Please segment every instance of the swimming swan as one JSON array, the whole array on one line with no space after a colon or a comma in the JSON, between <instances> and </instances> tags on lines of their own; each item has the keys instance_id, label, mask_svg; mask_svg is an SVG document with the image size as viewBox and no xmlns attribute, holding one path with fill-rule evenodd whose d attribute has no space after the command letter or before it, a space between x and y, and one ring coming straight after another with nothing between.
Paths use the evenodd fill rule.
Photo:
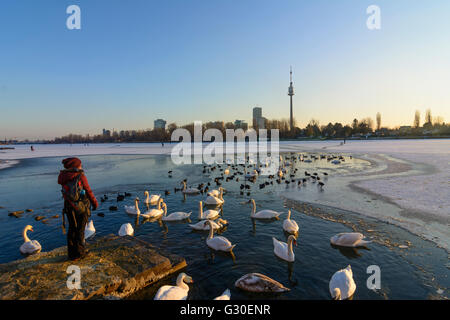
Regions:
<instances>
[{"instance_id":1,"label":"swimming swan","mask_svg":"<svg viewBox=\"0 0 450 320\"><path fill-rule=\"evenodd\" d=\"M145 203L147 204L154 205L158 204L159 199L161 198L161 195L152 195L150 196L148 191L145 191L144 194L146 196Z\"/></svg>"},{"instance_id":2,"label":"swimming swan","mask_svg":"<svg viewBox=\"0 0 450 320\"><path fill-rule=\"evenodd\" d=\"M133 215L140 215L140 213L141 213L138 205L139 201L139 199L137 196L135 199L135 205L133 206L129 206L125 205L124 208L127 213Z\"/></svg>"},{"instance_id":3,"label":"swimming swan","mask_svg":"<svg viewBox=\"0 0 450 320\"><path fill-rule=\"evenodd\" d=\"M203 223L208 224L209 224L210 228L210 230L208 238L206 239L206 243L210 248L214 250L227 252L231 252L232 250L236 245L232 245L230 241L226 238L221 236L218 236L214 237L214 229L212 226L212 221L208 220L207 220Z\"/></svg>"},{"instance_id":4,"label":"swimming swan","mask_svg":"<svg viewBox=\"0 0 450 320\"><path fill-rule=\"evenodd\" d=\"M223 194L223 190L224 189L220 188L220 192L218 197L209 195L205 201L205 204L210 205L220 205L224 204Z\"/></svg>"},{"instance_id":5,"label":"swimming swan","mask_svg":"<svg viewBox=\"0 0 450 320\"><path fill-rule=\"evenodd\" d=\"M299 229L298 225L295 220L291 220L290 218L291 214L291 210L289 210L288 213L287 219L285 219L283 223L283 230L289 233L297 233Z\"/></svg>"},{"instance_id":6,"label":"swimming swan","mask_svg":"<svg viewBox=\"0 0 450 320\"><path fill-rule=\"evenodd\" d=\"M210 230L210 225L208 224L205 225L204 221L199 221L198 223L194 224L189 224L190 227L195 230L201 231ZM227 221L222 219L218 219L216 222L212 221L212 225L214 229L214 230L218 230L222 228L229 223Z\"/></svg>"},{"instance_id":7,"label":"swimming swan","mask_svg":"<svg viewBox=\"0 0 450 320\"><path fill-rule=\"evenodd\" d=\"M256 219L269 219L278 218L278 216L282 213L272 210L262 210L258 212L256 212L256 204L254 199L251 199L250 201L252 205L252 207L251 218Z\"/></svg>"},{"instance_id":8,"label":"swimming swan","mask_svg":"<svg viewBox=\"0 0 450 320\"><path fill-rule=\"evenodd\" d=\"M196 188L187 188L186 183L185 181L182 181L183 186L182 193L187 194L196 194L200 193L200 190Z\"/></svg>"},{"instance_id":9,"label":"swimming swan","mask_svg":"<svg viewBox=\"0 0 450 320\"><path fill-rule=\"evenodd\" d=\"M140 214L144 217L147 218L157 218L163 215L163 214L167 214L167 207L165 203L163 202L163 198L160 197L157 203L158 205L158 207L149 210L144 213Z\"/></svg>"},{"instance_id":10,"label":"swimming swan","mask_svg":"<svg viewBox=\"0 0 450 320\"><path fill-rule=\"evenodd\" d=\"M85 240L91 237L95 234L96 230L93 223L93 220L90 220L85 229Z\"/></svg>"},{"instance_id":11,"label":"swimming swan","mask_svg":"<svg viewBox=\"0 0 450 320\"><path fill-rule=\"evenodd\" d=\"M295 236L291 235L288 238L288 243L282 242L273 237L272 240L273 238L274 251L275 255L284 260L289 262L293 262L295 259L295 255L293 251L293 245L292 247L293 242L297 246L297 242Z\"/></svg>"},{"instance_id":12,"label":"swimming swan","mask_svg":"<svg viewBox=\"0 0 450 320\"><path fill-rule=\"evenodd\" d=\"M246 291L253 292L266 292L277 293L289 291L290 289L285 287L280 283L262 274L258 273L251 273L245 275L238 279L235 283L235 287L239 288Z\"/></svg>"},{"instance_id":13,"label":"swimming swan","mask_svg":"<svg viewBox=\"0 0 450 320\"><path fill-rule=\"evenodd\" d=\"M27 231L31 231L32 232L34 231L32 226L30 225L26 225L23 231L23 236L24 242L19 249L22 254L27 255L35 254L40 252L42 248L40 244L37 240L30 240L27 235Z\"/></svg>"},{"instance_id":14,"label":"swimming swan","mask_svg":"<svg viewBox=\"0 0 450 320\"><path fill-rule=\"evenodd\" d=\"M230 300L231 296L231 293L229 289L226 289L222 294L222 295L215 298L214 300Z\"/></svg>"},{"instance_id":15,"label":"swimming swan","mask_svg":"<svg viewBox=\"0 0 450 320\"><path fill-rule=\"evenodd\" d=\"M350 264L344 269L340 270L334 273L329 283L329 290L331 295L333 299L338 300L342 300L350 298L354 293L356 289L356 285L353 279L352 271Z\"/></svg>"},{"instance_id":16,"label":"swimming swan","mask_svg":"<svg viewBox=\"0 0 450 320\"><path fill-rule=\"evenodd\" d=\"M120 237L121 236L125 236L128 235L132 236L134 234L134 230L131 224L129 223L125 223L127 224L123 224L120 228L118 233Z\"/></svg>"},{"instance_id":17,"label":"swimming swan","mask_svg":"<svg viewBox=\"0 0 450 320\"><path fill-rule=\"evenodd\" d=\"M331 245L332 244L337 246L352 247L357 247L366 245L366 244L372 242L370 241L362 240L366 237L363 234L359 233L355 233L351 232L353 233L340 233L330 238Z\"/></svg>"},{"instance_id":18,"label":"swimming swan","mask_svg":"<svg viewBox=\"0 0 450 320\"><path fill-rule=\"evenodd\" d=\"M184 220L189 218L192 212L174 212L168 215L167 216L167 211L166 209L164 215L162 218L163 221L179 221Z\"/></svg>"},{"instance_id":19,"label":"swimming swan","mask_svg":"<svg viewBox=\"0 0 450 320\"><path fill-rule=\"evenodd\" d=\"M219 211L215 210L207 210L203 212L203 205L202 201L199 201L199 220L204 220L208 219L209 220L213 220L219 217L220 214Z\"/></svg>"},{"instance_id":20,"label":"swimming swan","mask_svg":"<svg viewBox=\"0 0 450 320\"><path fill-rule=\"evenodd\" d=\"M180 273L177 278L176 282L176 286L165 285L159 288L153 300L186 300L189 292L189 286L185 283L193 283L192 278L184 273Z\"/></svg>"}]
</instances>

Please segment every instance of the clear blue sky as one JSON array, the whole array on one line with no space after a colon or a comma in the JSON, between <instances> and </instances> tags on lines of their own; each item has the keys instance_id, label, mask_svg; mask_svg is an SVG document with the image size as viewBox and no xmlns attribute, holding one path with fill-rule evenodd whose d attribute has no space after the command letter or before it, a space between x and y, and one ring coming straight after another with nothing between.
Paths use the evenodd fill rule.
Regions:
<instances>
[{"instance_id":1,"label":"clear blue sky","mask_svg":"<svg viewBox=\"0 0 450 320\"><path fill-rule=\"evenodd\" d=\"M288 118L289 112L287 89L289 82L289 65L294 68L294 115L302 128L313 117L323 124L333 122L350 123L353 118L372 117L379 111L384 125L393 126L412 123L415 110L431 109L434 116L441 116L450 122L450 1L362 0L294 1L254 0L135 0L131 1L113 0L41 0L1 0L0 8L0 138L50 138L68 133L98 133L102 128L131 129L153 128L153 119L160 118L183 124L196 120L251 120L252 107L260 105L266 118ZM74 3L81 7L82 30L67 30L66 25L66 7ZM381 30L371 31L366 28L366 9L371 3L381 7Z\"/></svg>"}]
</instances>

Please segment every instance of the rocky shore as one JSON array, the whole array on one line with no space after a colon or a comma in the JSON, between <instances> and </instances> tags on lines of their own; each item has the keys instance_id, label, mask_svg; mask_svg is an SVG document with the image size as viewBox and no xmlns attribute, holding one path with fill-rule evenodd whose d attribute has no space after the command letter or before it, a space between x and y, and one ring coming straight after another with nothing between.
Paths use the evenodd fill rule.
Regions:
<instances>
[{"instance_id":1,"label":"rocky shore","mask_svg":"<svg viewBox=\"0 0 450 320\"><path fill-rule=\"evenodd\" d=\"M48 252L43 252L23 259L0 265L0 300L20 299L47 300L77 300L100 299L118 299L123 298L185 267L186 263L184 258L168 253L161 253L159 249L146 242L130 236L122 237L110 235L88 245L90 253L86 258L75 262L67 261L67 247L61 247ZM67 281L71 274L66 272L71 265L79 266L81 273L81 289L68 289Z\"/></svg>"}]
</instances>

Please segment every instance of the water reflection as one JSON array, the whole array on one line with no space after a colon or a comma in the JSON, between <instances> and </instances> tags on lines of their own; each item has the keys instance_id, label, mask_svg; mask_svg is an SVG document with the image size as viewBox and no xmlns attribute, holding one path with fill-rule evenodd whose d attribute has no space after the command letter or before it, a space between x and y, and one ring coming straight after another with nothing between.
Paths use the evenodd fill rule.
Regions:
<instances>
[{"instance_id":1,"label":"water reflection","mask_svg":"<svg viewBox=\"0 0 450 320\"><path fill-rule=\"evenodd\" d=\"M370 248L366 247L360 247L356 248L352 247L347 247L337 246L330 243L330 245L333 249L337 249L341 254L347 258L352 259L356 259L362 257L362 254L358 251L361 250L365 250L370 251Z\"/></svg>"}]
</instances>

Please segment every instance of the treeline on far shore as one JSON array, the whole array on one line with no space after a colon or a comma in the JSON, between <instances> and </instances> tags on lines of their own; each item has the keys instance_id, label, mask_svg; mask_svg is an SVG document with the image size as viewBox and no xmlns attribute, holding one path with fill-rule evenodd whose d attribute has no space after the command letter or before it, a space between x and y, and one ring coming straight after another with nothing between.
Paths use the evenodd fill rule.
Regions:
<instances>
[{"instance_id":1,"label":"treeline on far shore","mask_svg":"<svg viewBox=\"0 0 450 320\"><path fill-rule=\"evenodd\" d=\"M288 119L278 120L265 120L264 127L267 131L267 137L271 140L270 129L279 129L279 140L335 139L368 139L381 138L386 139L409 138L413 139L434 138L446 138L450 137L450 124L446 124L441 117L431 117L431 111L427 110L425 117L425 123L420 127L420 114L417 110L416 112L412 126L402 126L394 128L382 127L380 112L376 116L376 124L370 117L359 120L355 118L351 124L344 125L338 122L325 125L320 125L318 121L313 119L303 128L296 127L291 131ZM172 133L177 129L182 128L188 130L193 142L194 132L194 123L178 127L176 123L170 123L165 129L159 128L140 130L125 130L117 131L103 130L103 133L95 135L88 135L70 134L50 140L25 140L20 142L27 143L57 143L55 144L78 143L84 144L93 143L124 143L147 142L171 142ZM216 121L202 124L202 128L203 132L208 129L218 129L226 139L226 129L243 129L244 131L248 128L237 127L231 122ZM19 142L5 140L5 144ZM253 126L258 134L259 127Z\"/></svg>"}]
</instances>

